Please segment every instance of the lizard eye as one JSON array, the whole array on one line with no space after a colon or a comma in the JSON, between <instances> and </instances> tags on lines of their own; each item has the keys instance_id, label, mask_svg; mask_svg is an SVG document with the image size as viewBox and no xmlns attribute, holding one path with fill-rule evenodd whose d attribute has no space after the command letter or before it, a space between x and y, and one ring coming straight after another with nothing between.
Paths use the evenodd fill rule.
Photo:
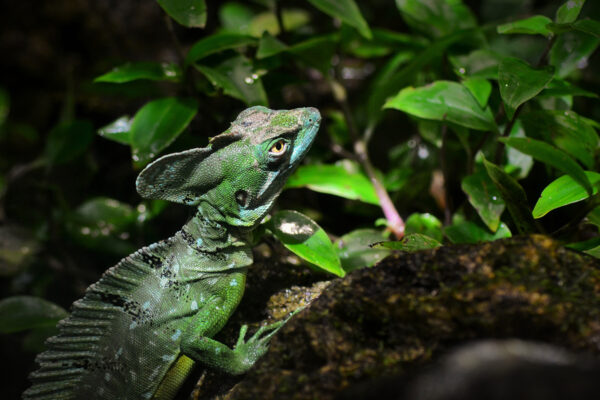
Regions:
<instances>
[{"instance_id":1,"label":"lizard eye","mask_svg":"<svg viewBox=\"0 0 600 400\"><path fill-rule=\"evenodd\" d=\"M283 140L279 140L273 144L269 151L269 154L275 156L279 156L283 154L286 151L287 147L287 143Z\"/></svg>"},{"instance_id":2,"label":"lizard eye","mask_svg":"<svg viewBox=\"0 0 600 400\"><path fill-rule=\"evenodd\" d=\"M248 192L243 190L238 190L235 194L235 198L237 203L242 207L244 207L247 205L248 197Z\"/></svg>"}]
</instances>

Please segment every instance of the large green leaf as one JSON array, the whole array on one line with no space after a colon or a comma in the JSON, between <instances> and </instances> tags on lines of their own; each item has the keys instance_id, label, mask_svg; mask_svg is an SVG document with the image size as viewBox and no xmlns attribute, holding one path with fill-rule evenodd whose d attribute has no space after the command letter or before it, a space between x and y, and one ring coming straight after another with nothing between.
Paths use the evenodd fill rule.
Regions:
<instances>
[{"instance_id":1,"label":"large green leaf","mask_svg":"<svg viewBox=\"0 0 600 400\"><path fill-rule=\"evenodd\" d=\"M129 145L130 143L130 134L132 119L127 115L121 117L107 125L97 130L97 133L101 136L119 143Z\"/></svg>"},{"instance_id":2,"label":"large green leaf","mask_svg":"<svg viewBox=\"0 0 600 400\"><path fill-rule=\"evenodd\" d=\"M531 233L538 230L532 217L525 192L519 183L501 169L501 168L483 158L484 165L488 174L500 193L509 211L520 234Z\"/></svg>"},{"instance_id":3,"label":"large green leaf","mask_svg":"<svg viewBox=\"0 0 600 400\"><path fill-rule=\"evenodd\" d=\"M499 140L520 151L531 156L535 159L551 166L571 176L577 182L585 188L588 193L591 193L592 188L582 168L566 153L544 142L529 138L500 138Z\"/></svg>"},{"instance_id":4,"label":"large green leaf","mask_svg":"<svg viewBox=\"0 0 600 400\"><path fill-rule=\"evenodd\" d=\"M67 316L67 312L61 307L44 299L30 296L12 296L4 299L0 301L0 333L9 333L18 332L30 329L36 329L55 326L57 322Z\"/></svg>"},{"instance_id":5,"label":"large green leaf","mask_svg":"<svg viewBox=\"0 0 600 400\"><path fill-rule=\"evenodd\" d=\"M147 62L138 62L136 63L127 63L114 68L110 71L94 79L94 82L123 83L136 80L171 81L179 81L181 74L180 68L175 64L169 63Z\"/></svg>"},{"instance_id":6,"label":"large green leaf","mask_svg":"<svg viewBox=\"0 0 600 400\"><path fill-rule=\"evenodd\" d=\"M157 155L178 137L181 132L186 128L196 114L198 108L198 104L196 100L189 98L180 98L170 97L151 101L145 105L136 113L131 124L130 133L130 138L134 163L138 166L143 166Z\"/></svg>"},{"instance_id":7,"label":"large green leaf","mask_svg":"<svg viewBox=\"0 0 600 400\"><path fill-rule=\"evenodd\" d=\"M467 194L469 202L475 209L483 221L492 232L496 232L500 223L500 217L505 208L505 204L500 193L488 175L484 170L480 170L473 174L463 178L461 185L463 191Z\"/></svg>"},{"instance_id":8,"label":"large green leaf","mask_svg":"<svg viewBox=\"0 0 600 400\"><path fill-rule=\"evenodd\" d=\"M84 120L73 121L61 123L51 130L46 143L45 156L47 161L51 164L62 164L71 161L85 152L93 140L94 133L92 124L88 121Z\"/></svg>"},{"instance_id":9,"label":"large green leaf","mask_svg":"<svg viewBox=\"0 0 600 400\"><path fill-rule=\"evenodd\" d=\"M584 200L590 196L581 185L568 175L564 175L550 183L542 192L534 208L533 213L533 218L541 218L549 212L555 209ZM592 195L596 194L600 185L600 174L592 171L585 171L586 175L593 187Z\"/></svg>"},{"instance_id":10,"label":"large green leaf","mask_svg":"<svg viewBox=\"0 0 600 400\"><path fill-rule=\"evenodd\" d=\"M288 249L303 259L325 271L341 277L345 275L345 271L342 269L340 260L334 247L324 230L310 218L298 212L290 210L283 210L276 213L266 225L282 243Z\"/></svg>"},{"instance_id":11,"label":"large green leaf","mask_svg":"<svg viewBox=\"0 0 600 400\"><path fill-rule=\"evenodd\" d=\"M337 251L338 257L340 258L343 269L347 272L360 268L372 266L390 254L389 250L371 247L373 244L385 240L385 236L383 235L382 231L374 229L358 229L343 236L334 243L334 247Z\"/></svg>"},{"instance_id":12,"label":"large green leaf","mask_svg":"<svg viewBox=\"0 0 600 400\"><path fill-rule=\"evenodd\" d=\"M362 36L368 39L372 39L372 34L367 23L363 17L359 9L354 0L308 0L311 4L323 12L335 18L337 18L358 30Z\"/></svg>"},{"instance_id":13,"label":"large green leaf","mask_svg":"<svg viewBox=\"0 0 600 400\"><path fill-rule=\"evenodd\" d=\"M189 51L185 60L185 64L189 65L202 59L203 58L215 53L230 49L234 49L246 46L253 46L257 44L257 39L248 35L230 32L221 32L203 38L194 44Z\"/></svg>"},{"instance_id":14,"label":"large green leaf","mask_svg":"<svg viewBox=\"0 0 600 400\"><path fill-rule=\"evenodd\" d=\"M467 88L457 82L447 81L437 81L429 85L418 88L409 87L404 89L393 98L387 101L383 108L393 108L421 118L449 122L477 130L497 130L490 108L482 108Z\"/></svg>"},{"instance_id":15,"label":"large green leaf","mask_svg":"<svg viewBox=\"0 0 600 400\"><path fill-rule=\"evenodd\" d=\"M562 6L558 8L555 19L557 23L569 23L574 22L577 18L586 0L567 0Z\"/></svg>"},{"instance_id":16,"label":"large green leaf","mask_svg":"<svg viewBox=\"0 0 600 400\"><path fill-rule=\"evenodd\" d=\"M166 13L181 25L191 28L196 27L202 28L205 26L207 17L207 10L205 0L157 0L157 1Z\"/></svg>"},{"instance_id":17,"label":"large green leaf","mask_svg":"<svg viewBox=\"0 0 600 400\"><path fill-rule=\"evenodd\" d=\"M541 15L537 15L528 18L504 24L497 26L497 32L501 34L539 34L544 36L548 36L552 33L546 26L552 22L548 17Z\"/></svg>"},{"instance_id":18,"label":"large green leaf","mask_svg":"<svg viewBox=\"0 0 600 400\"><path fill-rule=\"evenodd\" d=\"M211 67L204 65L195 64L195 67L206 76L209 81L215 86L223 90L223 93L234 98L241 100L249 106L254 105L267 105L268 102L266 93L259 75L255 71L250 61L246 58L240 55L229 58L216 65Z\"/></svg>"},{"instance_id":19,"label":"large green leaf","mask_svg":"<svg viewBox=\"0 0 600 400\"><path fill-rule=\"evenodd\" d=\"M595 154L598 144L598 136L592 126L588 123L586 119L581 117L573 111L543 110L526 113L521 118L524 128L528 136L534 138L542 139L553 144L578 160L588 168L593 168Z\"/></svg>"},{"instance_id":20,"label":"large green leaf","mask_svg":"<svg viewBox=\"0 0 600 400\"><path fill-rule=\"evenodd\" d=\"M436 37L443 37L459 30L471 28L476 26L476 21L474 16L467 6L464 5L461 0L396 0L396 4L404 19L411 27L428 35Z\"/></svg>"},{"instance_id":21,"label":"large green leaf","mask_svg":"<svg viewBox=\"0 0 600 400\"><path fill-rule=\"evenodd\" d=\"M586 66L590 56L596 49L600 42L600 38L578 31L573 31L559 35L550 53L550 64L556 67L556 75L561 78L568 76L573 72Z\"/></svg>"},{"instance_id":22,"label":"large green leaf","mask_svg":"<svg viewBox=\"0 0 600 400\"><path fill-rule=\"evenodd\" d=\"M538 69L531 68L527 63L519 59L513 58L504 58L500 64L498 70L498 82L500 89L500 93L505 105L507 117L511 119L515 111L521 104L534 97L544 89L553 78L553 68L549 67Z\"/></svg>"},{"instance_id":23,"label":"large green leaf","mask_svg":"<svg viewBox=\"0 0 600 400\"><path fill-rule=\"evenodd\" d=\"M368 178L359 170L356 164L352 163L332 165L306 165L300 166L292 176L288 180L286 184L286 188L291 188L306 187L317 192L330 194L353 200L358 200L375 205L379 205L379 201L374 189Z\"/></svg>"}]
</instances>

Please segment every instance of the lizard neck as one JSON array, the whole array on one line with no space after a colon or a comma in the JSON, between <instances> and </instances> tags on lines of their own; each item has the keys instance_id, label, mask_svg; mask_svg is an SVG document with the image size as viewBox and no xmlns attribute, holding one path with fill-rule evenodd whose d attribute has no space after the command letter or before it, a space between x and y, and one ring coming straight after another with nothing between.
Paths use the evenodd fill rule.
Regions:
<instances>
[{"instance_id":1,"label":"lizard neck","mask_svg":"<svg viewBox=\"0 0 600 400\"><path fill-rule=\"evenodd\" d=\"M184 225L181 231L188 244L191 247L204 252L212 252L219 251L225 248L234 247L242 247L249 246L250 231L245 231L229 225L224 222L224 218L219 210L207 202L203 202L198 206L196 214Z\"/></svg>"}]
</instances>

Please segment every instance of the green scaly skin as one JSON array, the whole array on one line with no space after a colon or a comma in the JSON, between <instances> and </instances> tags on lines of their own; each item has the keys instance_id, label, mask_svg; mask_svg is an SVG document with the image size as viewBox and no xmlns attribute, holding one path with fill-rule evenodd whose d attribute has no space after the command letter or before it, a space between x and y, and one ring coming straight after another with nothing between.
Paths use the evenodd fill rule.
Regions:
<instances>
[{"instance_id":1,"label":"green scaly skin","mask_svg":"<svg viewBox=\"0 0 600 400\"><path fill-rule=\"evenodd\" d=\"M172 399L196 362L233 374L245 373L267 350L269 340L287 320L263 327L246 341L246 327L242 327L237 343L233 349L210 338L222 329L242 298L247 269L252 263L250 232L269 211L289 176L310 148L319 127L320 115L314 107L275 111L262 107L252 107L242 112L227 131L211 139L209 146L168 155L158 159L141 172L136 184L142 197L162 199L197 207L196 215L172 237L139 250L105 272L99 281L88 288L84 297L73 304L71 315L59 323L59 334L47 341L48 350L38 356L39 369L30 375L33 385L23 395L24 399Z\"/></svg>"}]
</instances>

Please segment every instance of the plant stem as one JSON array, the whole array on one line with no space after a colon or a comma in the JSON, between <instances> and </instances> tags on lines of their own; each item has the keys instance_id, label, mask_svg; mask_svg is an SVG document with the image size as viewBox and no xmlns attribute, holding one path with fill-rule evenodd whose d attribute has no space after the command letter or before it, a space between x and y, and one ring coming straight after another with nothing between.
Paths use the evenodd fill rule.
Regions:
<instances>
[{"instance_id":1,"label":"plant stem","mask_svg":"<svg viewBox=\"0 0 600 400\"><path fill-rule=\"evenodd\" d=\"M447 125L443 123L442 128L442 142L440 152L440 163L442 171L444 183L443 182L444 198L444 225L449 226L452 220L452 200L449 191L449 184L450 174L448 166L447 157Z\"/></svg>"},{"instance_id":2,"label":"plant stem","mask_svg":"<svg viewBox=\"0 0 600 400\"><path fill-rule=\"evenodd\" d=\"M370 161L365 140L359 137L358 131L350 110L347 100L345 88L339 83L335 81L331 81L331 88L335 99L339 104L341 108L351 137L354 143L354 150L356 158L363 168L374 188L384 215L388 222L388 226L397 239L401 239L404 235L405 226L403 220L397 211L387 191L375 174L375 170ZM365 136L370 136L370 132L366 131Z\"/></svg>"}]
</instances>

